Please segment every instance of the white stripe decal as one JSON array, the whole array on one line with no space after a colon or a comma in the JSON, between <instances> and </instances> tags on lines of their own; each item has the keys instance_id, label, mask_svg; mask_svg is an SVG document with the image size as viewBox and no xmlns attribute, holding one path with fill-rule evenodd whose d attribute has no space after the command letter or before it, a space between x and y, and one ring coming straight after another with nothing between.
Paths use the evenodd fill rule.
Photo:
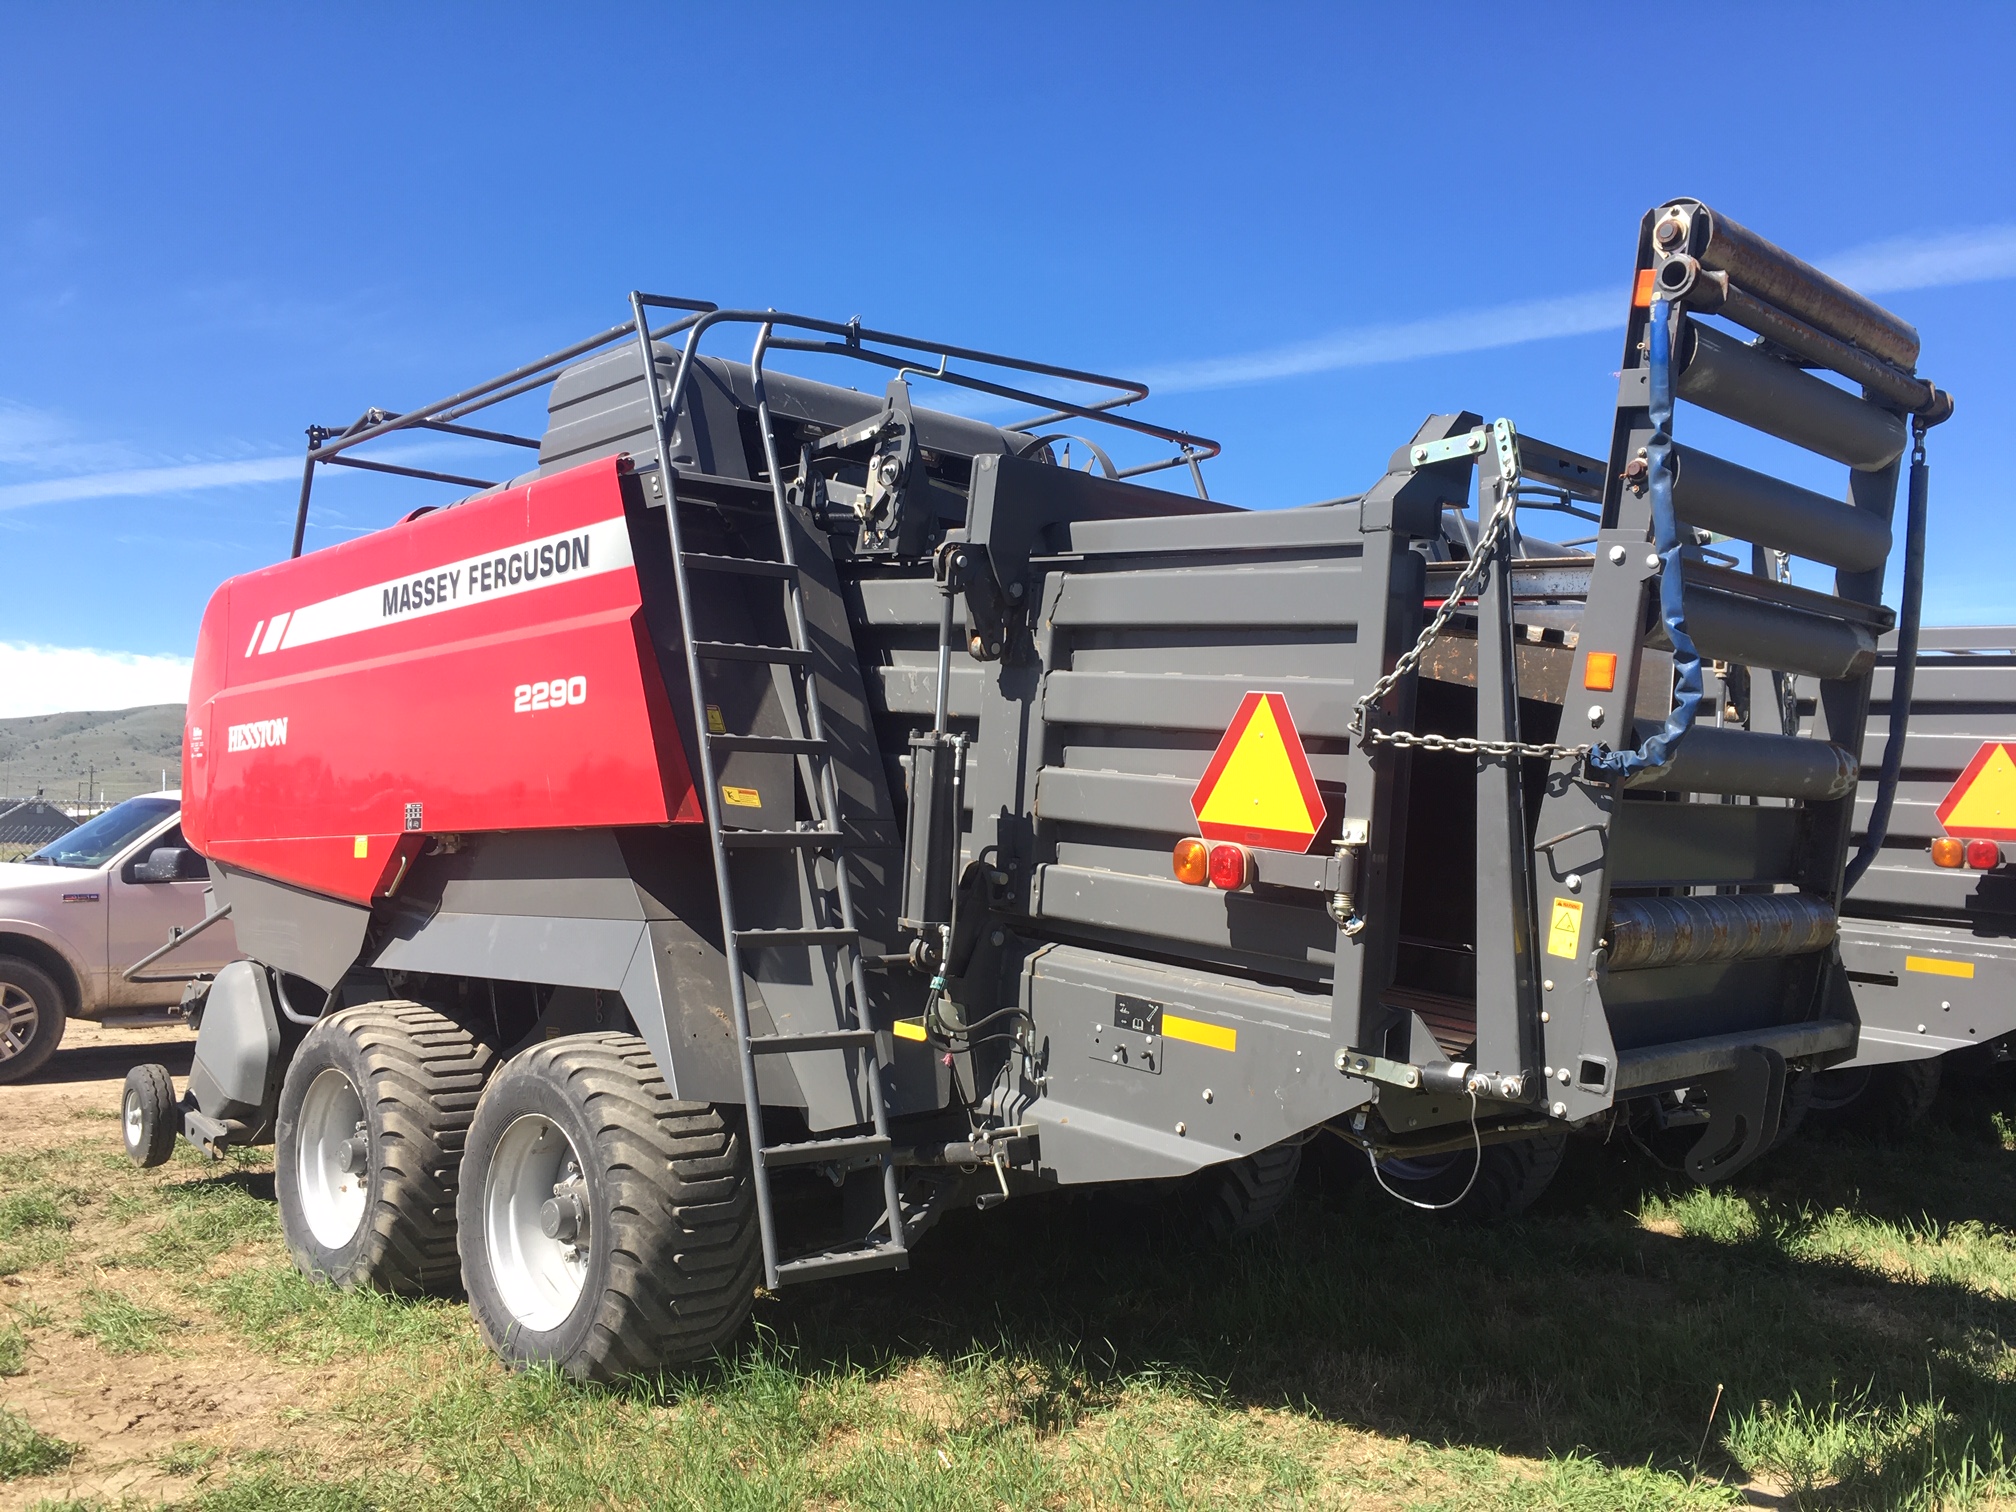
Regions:
<instances>
[{"instance_id":1,"label":"white stripe decal","mask_svg":"<svg viewBox=\"0 0 2016 1512\"><path fill-rule=\"evenodd\" d=\"M262 619L256 623L246 648L245 656L249 657L256 653L266 621Z\"/></svg>"},{"instance_id":2,"label":"white stripe decal","mask_svg":"<svg viewBox=\"0 0 2016 1512\"><path fill-rule=\"evenodd\" d=\"M619 516L445 564L420 573L370 585L276 616L258 650L260 654L307 645L494 600L630 567L632 557L625 519Z\"/></svg>"}]
</instances>

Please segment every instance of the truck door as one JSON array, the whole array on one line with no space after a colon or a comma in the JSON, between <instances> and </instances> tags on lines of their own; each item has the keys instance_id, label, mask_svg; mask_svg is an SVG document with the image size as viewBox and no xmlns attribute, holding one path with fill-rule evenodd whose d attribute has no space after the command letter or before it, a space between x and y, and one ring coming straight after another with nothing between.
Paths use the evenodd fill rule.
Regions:
<instances>
[{"instance_id":1,"label":"truck door","mask_svg":"<svg viewBox=\"0 0 2016 1512\"><path fill-rule=\"evenodd\" d=\"M128 966L167 941L173 928L190 928L204 919L208 869L201 855L188 847L178 820L147 837L114 864L109 877L108 957L110 974L107 1003L128 1008L163 1007L179 1001L181 982L127 983L122 974ZM229 920L212 927L188 946L165 958L148 973L213 972L239 955ZM151 863L161 852L180 852L171 876Z\"/></svg>"}]
</instances>

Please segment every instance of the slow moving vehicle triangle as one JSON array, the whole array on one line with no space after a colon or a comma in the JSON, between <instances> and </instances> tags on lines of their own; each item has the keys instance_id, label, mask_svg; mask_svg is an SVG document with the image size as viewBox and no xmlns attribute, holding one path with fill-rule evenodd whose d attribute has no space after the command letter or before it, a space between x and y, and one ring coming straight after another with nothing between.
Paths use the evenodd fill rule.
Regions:
<instances>
[{"instance_id":1,"label":"slow moving vehicle triangle","mask_svg":"<svg viewBox=\"0 0 2016 1512\"><path fill-rule=\"evenodd\" d=\"M1936 810L1936 816L1951 836L2016 842L2016 750L2007 742L1988 742L1981 747Z\"/></svg>"},{"instance_id":2,"label":"slow moving vehicle triangle","mask_svg":"<svg viewBox=\"0 0 2016 1512\"><path fill-rule=\"evenodd\" d=\"M1327 813L1283 694L1249 691L1229 725L1193 795L1192 806L1203 838L1299 852L1308 850Z\"/></svg>"}]
</instances>

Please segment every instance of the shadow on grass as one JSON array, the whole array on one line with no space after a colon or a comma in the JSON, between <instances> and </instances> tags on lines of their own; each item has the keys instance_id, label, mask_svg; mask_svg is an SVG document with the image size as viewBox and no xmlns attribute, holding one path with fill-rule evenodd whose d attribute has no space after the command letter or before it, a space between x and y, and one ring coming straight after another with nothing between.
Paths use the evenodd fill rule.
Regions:
<instances>
[{"instance_id":1,"label":"shadow on grass","mask_svg":"<svg viewBox=\"0 0 2016 1512\"><path fill-rule=\"evenodd\" d=\"M789 1291L762 1303L757 1317L802 1373L901 1369L908 1361L990 1355L1030 1363L1025 1421L1066 1421L1125 1382L1159 1377L1236 1404L1291 1407L1386 1434L1541 1456L1583 1453L1608 1464L1693 1469L1724 1475L1762 1469L1784 1483L1835 1488L1815 1504L1882 1505L1946 1494L2008 1467L2003 1443L2015 1432L2016 1243L2002 1225L2016 1210L2016 1156L2004 1151L1991 1112L2016 1105L2007 1082L1950 1096L1931 1125L1890 1144L1813 1131L1722 1190L1702 1193L1628 1149L1578 1141L1552 1192L1523 1221L1489 1230L1404 1210L1361 1181L1302 1193L1270 1233L1230 1249L1206 1250L1095 1197L1022 1199L994 1215L958 1214L921 1245L912 1270ZM724 1390L747 1356L686 1381L685 1391Z\"/></svg>"}]
</instances>

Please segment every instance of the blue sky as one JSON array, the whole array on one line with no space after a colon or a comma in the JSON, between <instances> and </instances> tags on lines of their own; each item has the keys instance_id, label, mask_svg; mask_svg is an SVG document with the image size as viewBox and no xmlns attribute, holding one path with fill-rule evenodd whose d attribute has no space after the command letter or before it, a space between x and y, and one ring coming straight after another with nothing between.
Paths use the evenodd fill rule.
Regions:
<instances>
[{"instance_id":1,"label":"blue sky","mask_svg":"<svg viewBox=\"0 0 2016 1512\"><path fill-rule=\"evenodd\" d=\"M1258 507L1361 489L1427 412L1465 406L1584 451L1604 448L1633 235L1647 206L1687 193L1870 288L1922 330L1925 372L1958 396L1958 418L1936 433L1929 615L1944 622L2016 621L2007 443L2016 390L2003 356L2016 329L2016 7L1717 4L1696 4L1668 48L1641 7L949 6L10 6L0 74L0 715L171 698L211 588L287 551L303 426L429 400L623 319L630 287L844 318L1151 379L1150 417L1222 439L1213 494ZM343 474L320 485L311 545L328 545L449 495L437 485ZM1840 472L1688 418L1693 438L1838 490ZM435 442L432 466L498 476L484 452Z\"/></svg>"}]
</instances>

